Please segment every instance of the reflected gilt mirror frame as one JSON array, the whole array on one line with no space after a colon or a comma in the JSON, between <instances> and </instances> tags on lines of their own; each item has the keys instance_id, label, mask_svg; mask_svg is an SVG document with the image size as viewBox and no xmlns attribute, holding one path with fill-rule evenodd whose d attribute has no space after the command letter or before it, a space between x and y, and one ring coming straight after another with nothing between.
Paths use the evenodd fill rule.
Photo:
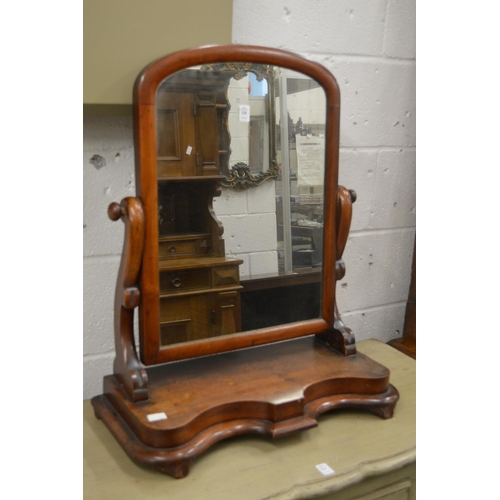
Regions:
<instances>
[{"instance_id":1,"label":"reflected gilt mirror frame","mask_svg":"<svg viewBox=\"0 0 500 500\"><path fill-rule=\"evenodd\" d=\"M124 245L115 294L115 358L112 374L104 377L102 394L91 399L96 415L105 424L129 456L135 461L177 478L186 477L195 458L220 440L247 433L274 438L285 436L317 426L319 414L339 408L355 408L369 411L383 418L391 418L400 394L389 382L389 370L356 350L354 337L338 316L335 300L335 284L345 273L342 255L347 240L354 194L338 184L340 93L334 77L322 66L285 51L260 47L231 45L203 47L174 53L151 64L139 75L134 88L134 123L137 197L129 197L109 206L108 215L113 220L122 219L125 227ZM325 91L327 104L323 263L321 313L320 318L192 342L170 345L160 350L157 145L156 140L156 100L158 87L168 76L193 66L223 64L228 62L259 64L279 66L300 72L317 81ZM140 358L135 344L134 327L134 311L139 307ZM223 176L212 176L207 184L216 186ZM297 442L293 440L283 444L292 451ZM188 180L206 186L207 182L192 177Z\"/></svg>"},{"instance_id":2,"label":"reflected gilt mirror frame","mask_svg":"<svg viewBox=\"0 0 500 500\"><path fill-rule=\"evenodd\" d=\"M275 136L276 132L275 87L275 71L273 66L269 64L242 62L236 62L232 62L209 64L202 66L200 70L223 71L227 71L232 72L234 80L239 80L247 76L249 72L255 73L258 83L265 79L268 85L267 104L267 111L269 119L269 168L265 171L256 174L252 173L251 167L243 162L239 162L232 166L226 179L221 181L221 186L225 188L234 189L239 191L248 189L252 187L257 187L269 180L276 180L279 175L279 168L276 156L276 140Z\"/></svg>"},{"instance_id":3,"label":"reflected gilt mirror frame","mask_svg":"<svg viewBox=\"0 0 500 500\"><path fill-rule=\"evenodd\" d=\"M355 341L349 329L344 326L338 314L335 303L335 281L341 276L335 267L343 268L341 256L349 228L351 200L341 196L338 184L340 93L337 83L328 70L320 65L291 53L262 47L233 45L225 46L205 47L183 51L182 57L172 54L151 64L139 75L134 88L135 144L137 194L142 202L146 216L143 262L140 277L141 303L139 310L139 328L141 359L146 364L153 364L234 350L313 334L320 335L341 353L350 354L355 352ZM157 89L167 77L196 65L207 66L226 63L239 63L278 66L300 72L317 81L325 91L327 107L326 111L324 207L324 235L321 313L319 318L301 322L209 339L195 343L176 345L161 348L159 342L159 328L158 227L148 217L158 213L157 184L156 101ZM340 221L340 211L337 205L344 200L344 217L348 228L336 227Z\"/></svg>"}]
</instances>

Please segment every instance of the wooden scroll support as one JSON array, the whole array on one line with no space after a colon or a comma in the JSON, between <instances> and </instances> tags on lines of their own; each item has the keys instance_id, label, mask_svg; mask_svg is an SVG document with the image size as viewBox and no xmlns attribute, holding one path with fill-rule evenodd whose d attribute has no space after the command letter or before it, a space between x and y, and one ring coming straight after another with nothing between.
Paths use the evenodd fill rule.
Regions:
<instances>
[{"instance_id":1,"label":"wooden scroll support","mask_svg":"<svg viewBox=\"0 0 500 500\"><path fill-rule=\"evenodd\" d=\"M125 225L124 245L115 294L114 326L115 330L115 346L114 375L122 385L125 392L132 402L148 400L148 376L142 364L139 360L136 352L133 327L134 309L139 305L140 297L140 292L137 285L142 258L144 241L144 214L142 204L137 198L127 197L119 204L115 202L108 207L108 215L111 220L115 221L121 218Z\"/></svg>"},{"instance_id":2,"label":"wooden scroll support","mask_svg":"<svg viewBox=\"0 0 500 500\"><path fill-rule=\"evenodd\" d=\"M356 200L357 196L354 190L349 190L340 185L338 189L337 214L336 256L337 254L336 267L336 281L340 281L345 275L345 264L342 258L343 253L346 245L352 218L352 205ZM324 334L318 335L319 339L325 342L339 352L345 355L352 355L356 353L355 339L351 330L343 322L340 316L335 297L335 306L333 330Z\"/></svg>"}]
</instances>

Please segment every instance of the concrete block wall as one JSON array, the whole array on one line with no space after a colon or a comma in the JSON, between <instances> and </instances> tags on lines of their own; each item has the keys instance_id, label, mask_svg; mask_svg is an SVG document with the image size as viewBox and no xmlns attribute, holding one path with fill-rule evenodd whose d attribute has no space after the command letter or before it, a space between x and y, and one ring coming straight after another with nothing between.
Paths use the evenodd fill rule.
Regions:
<instances>
[{"instance_id":1,"label":"concrete block wall","mask_svg":"<svg viewBox=\"0 0 500 500\"><path fill-rule=\"evenodd\" d=\"M214 209L224 227L224 237L226 254L239 258L244 261L240 268L240 277L252 275L269 273L278 271L276 220L275 191L274 182L268 181L261 186L241 192L223 189L221 197L214 200Z\"/></svg>"},{"instance_id":2,"label":"concrete block wall","mask_svg":"<svg viewBox=\"0 0 500 500\"><path fill-rule=\"evenodd\" d=\"M354 332L357 339L374 338L387 341L402 334L406 301L410 282L412 256L416 222L415 189L415 0L309 0L274 0L233 0L233 43L270 46L292 51L324 65L334 74L340 86L342 102L341 111L340 183L357 192L351 231L344 255L347 271L337 293L339 308L346 323Z\"/></svg>"},{"instance_id":3,"label":"concrete block wall","mask_svg":"<svg viewBox=\"0 0 500 500\"><path fill-rule=\"evenodd\" d=\"M248 76L238 80L231 78L228 88L228 99L231 106L228 117L228 125L231 138L231 146L230 166L240 162L249 163L249 122L240 121L239 116L239 109L240 105L249 106L248 84Z\"/></svg>"},{"instance_id":4,"label":"concrete block wall","mask_svg":"<svg viewBox=\"0 0 500 500\"><path fill-rule=\"evenodd\" d=\"M341 149L341 182L358 193L351 233L345 253L347 273L338 291L339 306L345 321L353 330L358 340L374 337L385 341L402 333L405 303L409 287L412 249L415 232L415 2L410 0L335 0L285 1L233 0L233 42L279 47L297 52L326 66L338 79L342 94ZM135 193L133 156L132 116L85 116L84 123L83 178L84 192L84 260L84 340L84 399L102 392L102 376L111 373L114 355L113 334L113 309L114 291L122 247L123 223L109 221L106 214L108 204ZM273 256L257 249L248 259L248 268L268 265ZM260 203L244 194L239 201L249 213L259 215ZM224 219L226 248L231 249L231 224ZM225 202L224 193L217 201L217 209L222 215Z\"/></svg>"},{"instance_id":5,"label":"concrete block wall","mask_svg":"<svg viewBox=\"0 0 500 500\"><path fill-rule=\"evenodd\" d=\"M83 267L83 354L84 398L89 398L102 392L102 376L111 373L114 356L114 337L113 316L114 294L123 243L123 225L122 221L112 222L107 216L107 207L110 203L135 194L133 131L132 116L85 116L83 126L83 197L84 201L83 214L83 248L84 252Z\"/></svg>"}]
</instances>

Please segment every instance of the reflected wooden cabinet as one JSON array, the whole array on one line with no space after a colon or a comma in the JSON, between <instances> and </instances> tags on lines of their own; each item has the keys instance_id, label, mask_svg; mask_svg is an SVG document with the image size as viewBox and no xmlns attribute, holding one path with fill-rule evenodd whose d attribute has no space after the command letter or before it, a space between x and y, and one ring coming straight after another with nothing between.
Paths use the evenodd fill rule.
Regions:
<instances>
[{"instance_id":1,"label":"reflected wooden cabinet","mask_svg":"<svg viewBox=\"0 0 500 500\"><path fill-rule=\"evenodd\" d=\"M170 78L158 88L157 99L158 235L160 318L159 347L235 333L241 331L239 265L244 261L225 258L222 225L213 212L212 203L214 197L220 195L220 182L224 177L219 175L222 164L227 169L229 146L227 89L231 73L222 74L185 70Z\"/></svg>"},{"instance_id":2,"label":"reflected wooden cabinet","mask_svg":"<svg viewBox=\"0 0 500 500\"><path fill-rule=\"evenodd\" d=\"M210 176L228 173L229 149L228 115L230 107L227 95L227 91L232 72L220 72L185 70L172 76L159 87L157 95L157 161L159 178L201 176Z\"/></svg>"},{"instance_id":3,"label":"reflected wooden cabinet","mask_svg":"<svg viewBox=\"0 0 500 500\"><path fill-rule=\"evenodd\" d=\"M187 341L197 340L229 334L241 331L240 292L242 287L239 283L239 265L242 261L207 257L194 259L180 259L166 263L161 261L160 270L160 345L164 346Z\"/></svg>"}]
</instances>

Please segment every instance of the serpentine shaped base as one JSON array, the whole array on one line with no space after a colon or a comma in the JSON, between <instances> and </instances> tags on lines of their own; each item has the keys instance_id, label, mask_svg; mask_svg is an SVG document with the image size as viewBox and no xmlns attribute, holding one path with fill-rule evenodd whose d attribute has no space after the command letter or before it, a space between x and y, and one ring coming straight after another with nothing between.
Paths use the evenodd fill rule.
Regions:
<instances>
[{"instance_id":1,"label":"serpentine shaped base","mask_svg":"<svg viewBox=\"0 0 500 500\"><path fill-rule=\"evenodd\" d=\"M218 441L234 436L251 433L276 438L318 426L317 415L339 408L357 408L370 411L383 418L391 418L399 396L397 391L389 382L389 370L360 353L349 356L343 356L315 341L311 336L286 342L148 368L150 399L135 404L126 395L117 379L113 375L104 378L104 394L91 400L97 416L103 421L130 457L137 462L150 465L162 472L177 478L186 477L195 458Z\"/></svg>"}]
</instances>

